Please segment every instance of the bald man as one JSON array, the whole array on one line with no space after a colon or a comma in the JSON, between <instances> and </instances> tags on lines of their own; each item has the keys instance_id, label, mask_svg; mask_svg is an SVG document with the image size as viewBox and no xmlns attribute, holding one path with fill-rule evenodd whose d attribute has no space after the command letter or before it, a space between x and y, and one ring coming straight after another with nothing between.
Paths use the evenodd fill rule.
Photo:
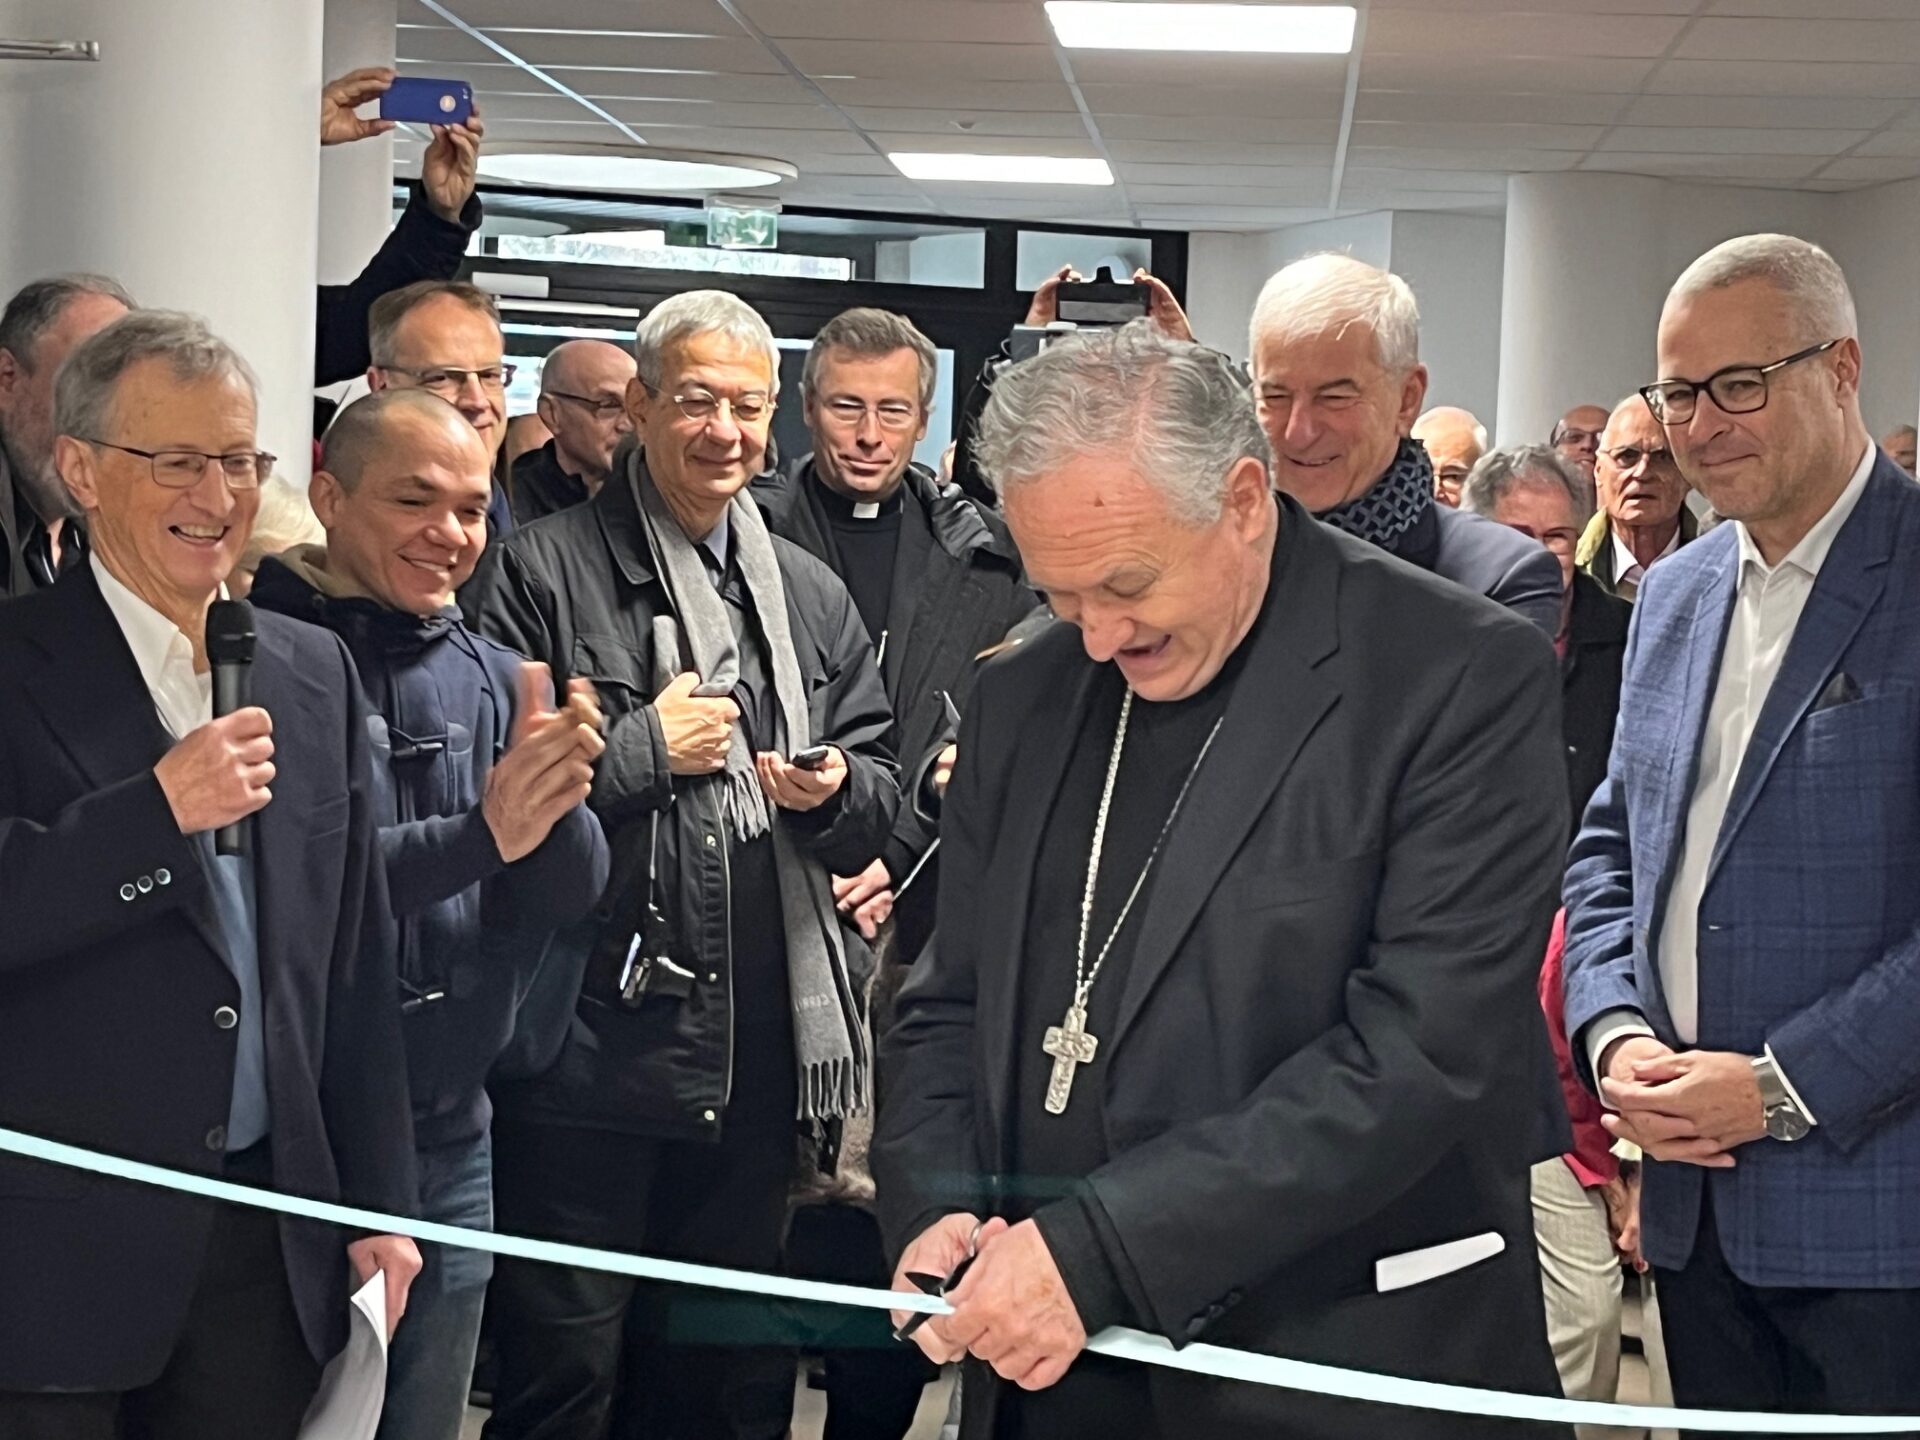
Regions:
<instances>
[{"instance_id":1,"label":"bald man","mask_svg":"<svg viewBox=\"0 0 1920 1440\"><path fill-rule=\"evenodd\" d=\"M1489 448L1489 438L1486 429L1471 412L1459 407L1437 406L1421 414L1411 427L1410 436L1424 445L1432 465L1435 495L1438 502L1458 509L1462 484L1468 473Z\"/></svg>"},{"instance_id":2,"label":"bald man","mask_svg":"<svg viewBox=\"0 0 1920 1440\"><path fill-rule=\"evenodd\" d=\"M1666 431L1653 417L1644 399L1638 393L1622 400L1608 416L1597 452L1596 479L1599 507L1582 536L1575 563L1611 594L1632 601L1649 568L1698 536L1698 523L1685 501L1690 488L1675 464Z\"/></svg>"},{"instance_id":3,"label":"bald man","mask_svg":"<svg viewBox=\"0 0 1920 1440\"><path fill-rule=\"evenodd\" d=\"M1917 442L1920 442L1920 432L1912 425L1902 425L1887 433L1879 442L1882 449L1904 470L1910 475L1915 474Z\"/></svg>"},{"instance_id":4,"label":"bald man","mask_svg":"<svg viewBox=\"0 0 1920 1440\"><path fill-rule=\"evenodd\" d=\"M519 1003L534 985L550 933L587 915L608 876L608 850L599 821L584 804L602 744L599 708L583 679L556 706L545 668L465 630L452 599L486 545L492 457L486 441L455 407L423 388L380 391L347 407L329 430L309 497L328 539L261 562L252 603L334 631L353 655L373 711L376 807L391 906L401 925L399 976L423 1219L482 1230L492 1226L491 1110L484 1083L497 1064L560 1045L560 1033L535 1034L533 1014L567 1014L572 998L546 1010ZM422 1245L425 1264L392 1347L380 1440L421 1440L459 1433L492 1259L483 1251Z\"/></svg>"},{"instance_id":5,"label":"bald man","mask_svg":"<svg viewBox=\"0 0 1920 1440\"><path fill-rule=\"evenodd\" d=\"M1609 412L1604 406L1590 405L1577 405L1566 412L1554 426L1548 443L1579 469L1585 485L1585 498L1590 512L1596 501L1595 483L1596 457Z\"/></svg>"},{"instance_id":6,"label":"bald man","mask_svg":"<svg viewBox=\"0 0 1920 1440\"><path fill-rule=\"evenodd\" d=\"M614 449L632 428L624 407L627 387L637 374L634 358L619 346L601 340L572 340L550 351L543 368L537 414L553 436L547 444L520 457L512 466L511 502L516 526L590 500L611 473Z\"/></svg>"}]
</instances>

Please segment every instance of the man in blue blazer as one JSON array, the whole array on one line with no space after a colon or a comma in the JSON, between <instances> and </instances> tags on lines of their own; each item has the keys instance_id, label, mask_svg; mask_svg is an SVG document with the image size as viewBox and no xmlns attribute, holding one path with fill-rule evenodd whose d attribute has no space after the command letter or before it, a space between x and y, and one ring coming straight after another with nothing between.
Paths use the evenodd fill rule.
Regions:
<instances>
[{"instance_id":1,"label":"man in blue blazer","mask_svg":"<svg viewBox=\"0 0 1920 1440\"><path fill-rule=\"evenodd\" d=\"M1659 380L1642 391L1686 476L1729 521L1660 565L1640 591L1610 772L1589 809L1568 873L1567 1023L1609 1109L1608 1129L1646 1148L1642 1245L1658 1275L1675 1396L1682 1405L1894 1413L1920 1411L1920 1106L1920 811L1920 489L1872 444L1859 412L1860 352L1853 303L1839 267L1813 244L1762 234L1731 240L1702 256L1676 281L1659 324Z\"/></svg>"},{"instance_id":2,"label":"man in blue blazer","mask_svg":"<svg viewBox=\"0 0 1920 1440\"><path fill-rule=\"evenodd\" d=\"M55 464L86 517L92 554L52 586L0 608L0 1125L163 1166L392 1213L412 1210L416 1188L393 928L380 854L366 713L347 649L331 634L271 614L258 615L251 704L214 718L205 638L208 608L247 541L271 458L256 448L256 383L243 361L192 317L146 310L111 324L71 352L55 385ZM0 1157L0 1437L29 1440L293 1440L324 1364L347 1340L348 1283L382 1273L391 1325L422 1262L411 1239L367 1235L11 1157ZM212 832L244 821L245 853L220 855Z\"/></svg>"}]
</instances>

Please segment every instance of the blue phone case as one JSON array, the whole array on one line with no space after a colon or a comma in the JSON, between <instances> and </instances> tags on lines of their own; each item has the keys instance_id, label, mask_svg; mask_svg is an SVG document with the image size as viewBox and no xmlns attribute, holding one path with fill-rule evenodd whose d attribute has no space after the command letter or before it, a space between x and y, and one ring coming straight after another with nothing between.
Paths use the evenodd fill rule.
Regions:
<instances>
[{"instance_id":1,"label":"blue phone case","mask_svg":"<svg viewBox=\"0 0 1920 1440\"><path fill-rule=\"evenodd\" d=\"M463 123L471 116L473 107L472 88L468 82L415 77L403 77L395 80L389 90L380 98L378 114L380 119L423 124L451 125Z\"/></svg>"}]
</instances>

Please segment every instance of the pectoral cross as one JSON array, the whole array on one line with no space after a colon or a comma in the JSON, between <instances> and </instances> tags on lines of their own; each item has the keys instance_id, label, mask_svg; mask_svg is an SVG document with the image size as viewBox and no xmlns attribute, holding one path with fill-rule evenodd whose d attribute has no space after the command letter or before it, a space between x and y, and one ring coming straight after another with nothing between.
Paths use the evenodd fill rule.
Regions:
<instances>
[{"instance_id":1,"label":"pectoral cross","mask_svg":"<svg viewBox=\"0 0 1920 1440\"><path fill-rule=\"evenodd\" d=\"M1067 1108L1077 1066L1092 1063L1097 1052L1098 1038L1086 1032L1086 1009L1078 1002L1069 1006L1061 1026L1049 1027L1044 1036L1043 1049L1054 1061L1043 1108L1050 1114L1062 1114Z\"/></svg>"}]
</instances>

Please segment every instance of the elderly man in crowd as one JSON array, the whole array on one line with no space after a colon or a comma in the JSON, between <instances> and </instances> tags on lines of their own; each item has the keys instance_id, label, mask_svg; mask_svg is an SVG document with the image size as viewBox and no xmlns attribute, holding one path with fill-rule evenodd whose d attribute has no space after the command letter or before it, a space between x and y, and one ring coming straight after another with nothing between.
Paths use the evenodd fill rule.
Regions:
<instances>
[{"instance_id":1,"label":"elderly man in crowd","mask_svg":"<svg viewBox=\"0 0 1920 1440\"><path fill-rule=\"evenodd\" d=\"M1631 602L1650 568L1699 536L1699 523L1686 503L1689 488L1676 463L1666 435L1638 393L1622 401L1607 419L1595 468L1600 506L1589 522L1576 552L1576 563L1610 594Z\"/></svg>"},{"instance_id":2,"label":"elderly man in crowd","mask_svg":"<svg viewBox=\"0 0 1920 1440\"><path fill-rule=\"evenodd\" d=\"M511 463L511 503L515 525L524 524L591 499L611 475L616 446L633 431L625 406L626 389L636 373L632 355L607 341L584 339L564 342L549 354L542 369L537 415L552 438Z\"/></svg>"},{"instance_id":3,"label":"elderly man in crowd","mask_svg":"<svg viewBox=\"0 0 1920 1440\"><path fill-rule=\"evenodd\" d=\"M1559 629L1562 589L1554 559L1539 546L1489 521L1438 504L1432 461L1408 432L1426 393L1427 373L1418 358L1418 312L1412 292L1400 277L1351 257L1324 253L1295 262L1267 280L1252 316L1250 346L1259 417L1272 449L1274 482L1317 518L1417 566L1514 609L1552 637Z\"/></svg>"},{"instance_id":4,"label":"elderly man in crowd","mask_svg":"<svg viewBox=\"0 0 1920 1440\"><path fill-rule=\"evenodd\" d=\"M856 930L841 926L831 876L860 874L882 852L899 802L887 738L892 723L872 646L853 599L827 566L769 534L757 508L741 491L763 465L778 383L777 347L762 317L737 298L711 290L685 293L654 307L634 339L637 374L626 400L640 446L590 504L563 511L491 550L462 600L479 631L549 665L557 678L589 678L606 709L606 753L600 757L589 802L609 830L613 880L594 915L577 1007L556 1061L540 1078L500 1089L496 1195L502 1229L749 1269L777 1270L799 1133L813 1134L866 1109L872 1070L861 1000L872 962ZM635 1311L636 1282L624 1277L502 1260L492 1289L501 1355L489 1440L599 1440L625 1369L637 1433L721 1438L742 1432L731 1409L743 1356L688 1342L705 1304L711 1340L728 1341L737 1327L713 1318L710 1304L684 1292L671 1296L674 1352L663 1357L656 1318Z\"/></svg>"},{"instance_id":5,"label":"elderly man in crowd","mask_svg":"<svg viewBox=\"0 0 1920 1440\"><path fill-rule=\"evenodd\" d=\"M14 294L0 314L0 543L0 599L45 587L86 557L85 531L77 524L80 508L60 479L53 461L54 438L53 417L55 375L71 349L133 308L133 300L118 283L102 275L74 274L33 282Z\"/></svg>"},{"instance_id":6,"label":"elderly man in crowd","mask_svg":"<svg viewBox=\"0 0 1920 1440\"><path fill-rule=\"evenodd\" d=\"M51 588L0 607L0 1074L0 1124L116 1155L390 1213L412 1210L416 1188L391 917L379 847L367 718L353 666L337 638L260 614L248 707L213 717L208 609L246 542L271 457L257 449L255 379L241 358L191 317L147 311L124 317L75 349L58 375L53 418L55 467L87 521L93 552ZM347 1340L347 1280L384 1271L389 1324L399 1320L421 1259L412 1241L387 1235L351 1240L339 1230L8 1158L0 1171L0 1433L23 1440L292 1440L326 1362ZM214 832L240 825L240 843L216 845Z\"/></svg>"},{"instance_id":7,"label":"elderly man in crowd","mask_svg":"<svg viewBox=\"0 0 1920 1440\"><path fill-rule=\"evenodd\" d=\"M1325 1363L1544 1393L1558 1389L1545 1335L1527 1194L1535 1092L1525 1075L1565 818L1551 649L1533 626L1326 526L1272 486L1252 398L1224 358L1141 322L1058 345L1001 375L982 419L979 450L1029 570L1060 620L983 671L945 804L938 940L907 979L884 1053L884 1107L873 1153L881 1214L900 1262L897 1290L979 1255L942 1316L913 1336L938 1361L969 1355L962 1433L972 1437L1478 1437L1484 1423L1419 1410L1396 1413L1085 1356L1086 1337L1111 1324ZM1469 1240L1432 1284L1407 1275L1407 1252Z\"/></svg>"},{"instance_id":8,"label":"elderly man in crowd","mask_svg":"<svg viewBox=\"0 0 1920 1440\"><path fill-rule=\"evenodd\" d=\"M455 409L422 389L369 395L346 409L330 430L311 494L326 538L264 562L253 590L254 604L334 631L353 655L379 720L373 731L381 839L393 908L402 925L399 967L423 1219L486 1230L492 1220L488 1075L514 1035L519 1004L533 984L552 929L584 919L606 883L608 862L601 826L585 804L594 761L602 751L597 701L584 680L574 680L564 705L554 706L546 670L465 629L452 600L485 546L490 460L480 437ZM381 1434L391 1440L458 1440L492 1259L483 1251L429 1245L408 1318L392 1349Z\"/></svg>"},{"instance_id":9,"label":"elderly man in crowd","mask_svg":"<svg viewBox=\"0 0 1920 1440\"><path fill-rule=\"evenodd\" d=\"M1583 1070L1611 1110L1608 1128L1644 1148L1643 1250L1658 1277L1675 1398L1689 1406L1911 1414L1920 1411L1920 1371L1910 1339L1920 1321L1920 1219L1912 1179L1920 1170L1920 986L1920 648L1920 488L1873 445L1859 413L1862 362L1854 303L1842 272L1825 250L1790 236L1757 234L1728 241L1695 260L1670 290L1658 328L1658 379L1642 391L1684 474L1728 521L1654 570L1639 601L1611 764L1574 849L1567 879L1566 1017Z\"/></svg>"},{"instance_id":10,"label":"elderly man in crowd","mask_svg":"<svg viewBox=\"0 0 1920 1440\"><path fill-rule=\"evenodd\" d=\"M1489 437L1485 428L1470 411L1454 406L1439 406L1426 411L1413 424L1409 434L1426 449L1434 473L1435 497L1444 506L1459 508L1461 486L1468 473L1489 448Z\"/></svg>"},{"instance_id":11,"label":"elderly man in crowd","mask_svg":"<svg viewBox=\"0 0 1920 1440\"><path fill-rule=\"evenodd\" d=\"M1899 426L1887 433L1879 443L1892 460L1910 475L1916 474L1916 448L1920 443L1920 430L1911 424Z\"/></svg>"},{"instance_id":12,"label":"elderly man in crowd","mask_svg":"<svg viewBox=\"0 0 1920 1440\"><path fill-rule=\"evenodd\" d=\"M507 436L506 391L517 368L505 360L505 344L497 303L491 294L463 281L421 280L384 295L371 308L369 388L375 393L395 388L422 388L454 406L481 436L494 474L488 518L491 533L511 530L513 521L497 460Z\"/></svg>"}]
</instances>

